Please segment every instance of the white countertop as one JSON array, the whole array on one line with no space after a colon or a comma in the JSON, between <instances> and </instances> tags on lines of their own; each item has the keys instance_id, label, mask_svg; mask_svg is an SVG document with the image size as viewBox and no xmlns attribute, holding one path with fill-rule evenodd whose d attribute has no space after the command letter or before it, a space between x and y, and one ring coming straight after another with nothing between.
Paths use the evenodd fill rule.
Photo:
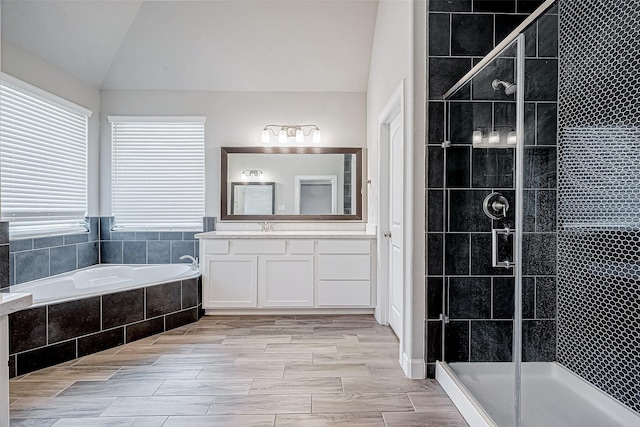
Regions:
<instances>
[{"instance_id":1,"label":"white countertop","mask_svg":"<svg viewBox=\"0 0 640 427\"><path fill-rule=\"evenodd\" d=\"M0 293L0 316L4 316L23 309L28 307L32 305L32 294L28 293Z\"/></svg>"},{"instance_id":2,"label":"white countertop","mask_svg":"<svg viewBox=\"0 0 640 427\"><path fill-rule=\"evenodd\" d=\"M199 239L227 239L231 238L236 239L313 239L341 239L345 238L352 239L375 239L376 235L372 233L368 233L364 231L350 231L330 230L326 231L316 230L301 230L273 231L265 232L259 231L225 230L223 231L214 231L196 234L195 237Z\"/></svg>"}]
</instances>

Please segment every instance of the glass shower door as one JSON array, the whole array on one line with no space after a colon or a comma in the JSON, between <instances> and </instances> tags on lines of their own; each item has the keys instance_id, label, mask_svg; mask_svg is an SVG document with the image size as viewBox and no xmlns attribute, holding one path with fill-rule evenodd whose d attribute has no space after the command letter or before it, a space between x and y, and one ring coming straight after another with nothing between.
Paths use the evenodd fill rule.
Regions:
<instances>
[{"instance_id":1,"label":"glass shower door","mask_svg":"<svg viewBox=\"0 0 640 427\"><path fill-rule=\"evenodd\" d=\"M498 425L514 426L519 389L515 361L520 357L514 349L519 348L519 326L514 325L515 303L519 287L516 275L519 257L516 245L517 215L518 210L516 168L518 135L523 131L517 106L519 85L518 44L524 42L518 38L445 100L445 141L442 148L445 168L442 196L444 236L442 333L442 357ZM484 374L493 374L490 381L484 378Z\"/></svg>"}]
</instances>

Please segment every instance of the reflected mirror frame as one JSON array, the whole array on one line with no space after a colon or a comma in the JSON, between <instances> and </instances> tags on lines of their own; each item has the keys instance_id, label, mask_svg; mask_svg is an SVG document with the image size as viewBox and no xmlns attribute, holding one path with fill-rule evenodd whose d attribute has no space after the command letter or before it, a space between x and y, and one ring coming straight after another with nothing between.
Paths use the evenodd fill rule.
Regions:
<instances>
[{"instance_id":1,"label":"reflected mirror frame","mask_svg":"<svg viewBox=\"0 0 640 427\"><path fill-rule=\"evenodd\" d=\"M220 220L267 221L322 221L343 220L362 221L362 199L363 171L362 166L363 148L315 147L221 147L220 208ZM241 154L338 154L355 154L356 186L356 213L352 215L339 214L335 215L241 215L235 215L228 213L229 182L228 177L228 154Z\"/></svg>"},{"instance_id":2,"label":"reflected mirror frame","mask_svg":"<svg viewBox=\"0 0 640 427\"><path fill-rule=\"evenodd\" d=\"M230 208L233 212L235 205L235 186L256 186L269 187L271 192L271 215L275 214L275 182L231 182L231 203ZM231 215L236 215L235 213Z\"/></svg>"}]
</instances>

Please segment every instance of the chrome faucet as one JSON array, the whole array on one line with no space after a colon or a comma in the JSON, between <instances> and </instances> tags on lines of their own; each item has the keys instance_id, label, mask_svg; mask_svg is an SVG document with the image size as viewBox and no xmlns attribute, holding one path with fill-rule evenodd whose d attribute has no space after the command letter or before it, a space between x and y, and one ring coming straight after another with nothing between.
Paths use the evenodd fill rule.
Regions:
<instances>
[{"instance_id":1,"label":"chrome faucet","mask_svg":"<svg viewBox=\"0 0 640 427\"><path fill-rule=\"evenodd\" d=\"M264 232L270 232L274 231L274 228L273 224L271 224L265 221L265 222L261 224L261 231Z\"/></svg>"},{"instance_id":2,"label":"chrome faucet","mask_svg":"<svg viewBox=\"0 0 640 427\"><path fill-rule=\"evenodd\" d=\"M198 258L195 258L189 255L184 255L179 258L181 260L188 259L192 261L191 268L192 270L197 271L199 267L198 262Z\"/></svg>"}]
</instances>

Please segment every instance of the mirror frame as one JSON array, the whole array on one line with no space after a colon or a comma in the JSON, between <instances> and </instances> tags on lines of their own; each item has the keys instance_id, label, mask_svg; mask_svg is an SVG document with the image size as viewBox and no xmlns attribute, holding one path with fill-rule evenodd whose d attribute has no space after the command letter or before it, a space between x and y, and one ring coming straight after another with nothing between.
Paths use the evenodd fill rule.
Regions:
<instances>
[{"instance_id":1,"label":"mirror frame","mask_svg":"<svg viewBox=\"0 0 640 427\"><path fill-rule=\"evenodd\" d=\"M363 171L362 166L363 148L315 147L221 147L220 206L220 219L231 221L235 220L244 221L333 221L337 220L362 221L363 197ZM245 153L256 154L355 154L356 186L356 213L351 215L340 214L332 215L277 215L234 215L228 213L228 195L229 190L228 169L228 154L240 154Z\"/></svg>"}]
</instances>

